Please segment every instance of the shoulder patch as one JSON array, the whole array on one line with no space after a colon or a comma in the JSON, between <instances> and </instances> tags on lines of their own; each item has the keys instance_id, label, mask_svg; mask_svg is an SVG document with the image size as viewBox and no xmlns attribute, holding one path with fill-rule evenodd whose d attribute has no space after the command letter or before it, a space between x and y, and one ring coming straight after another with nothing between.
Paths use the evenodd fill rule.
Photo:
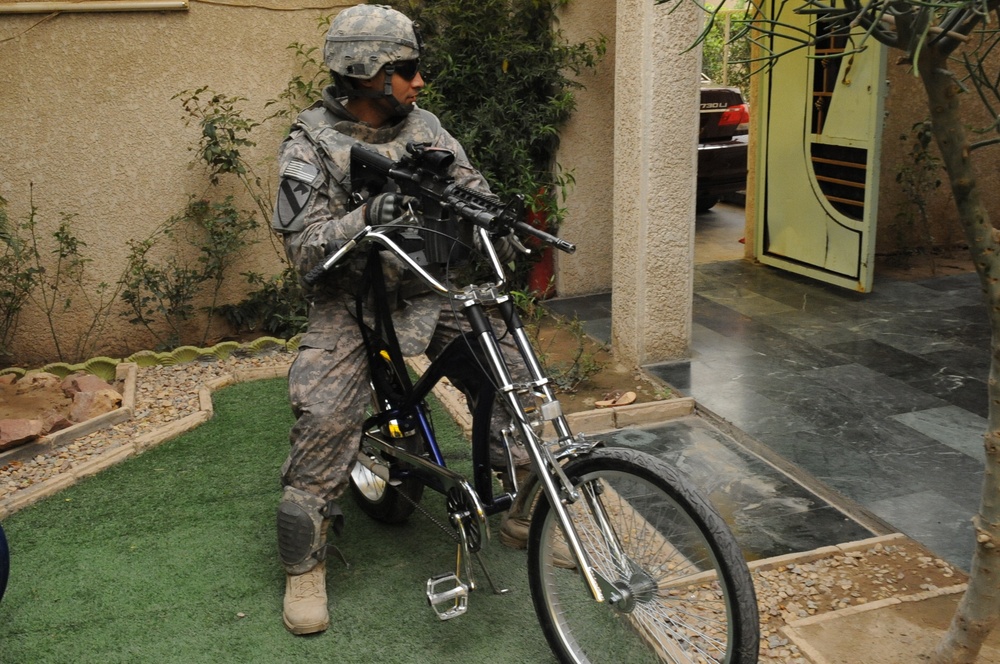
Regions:
<instances>
[{"instance_id":1,"label":"shoulder patch","mask_svg":"<svg viewBox=\"0 0 1000 664\"><path fill-rule=\"evenodd\" d=\"M280 169L280 180L272 226L278 232L296 232L303 229L304 211L314 193L324 182L324 176L319 168L301 159L291 158Z\"/></svg>"},{"instance_id":2,"label":"shoulder patch","mask_svg":"<svg viewBox=\"0 0 1000 664\"><path fill-rule=\"evenodd\" d=\"M281 178L289 178L308 185L312 187L318 187L322 179L320 170L316 167L304 161L297 159L291 159L285 164L280 173Z\"/></svg>"}]
</instances>

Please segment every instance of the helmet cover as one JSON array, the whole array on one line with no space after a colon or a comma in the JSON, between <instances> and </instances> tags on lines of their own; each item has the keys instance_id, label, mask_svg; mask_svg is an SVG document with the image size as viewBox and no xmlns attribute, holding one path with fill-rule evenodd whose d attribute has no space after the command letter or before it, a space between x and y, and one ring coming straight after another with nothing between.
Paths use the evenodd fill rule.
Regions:
<instances>
[{"instance_id":1,"label":"helmet cover","mask_svg":"<svg viewBox=\"0 0 1000 664\"><path fill-rule=\"evenodd\" d=\"M387 6L362 4L343 10L333 20L327 33L324 48L324 61L332 71L343 76L369 80L385 65L392 62L417 59L420 52L420 42L412 21L402 13Z\"/></svg>"}]
</instances>

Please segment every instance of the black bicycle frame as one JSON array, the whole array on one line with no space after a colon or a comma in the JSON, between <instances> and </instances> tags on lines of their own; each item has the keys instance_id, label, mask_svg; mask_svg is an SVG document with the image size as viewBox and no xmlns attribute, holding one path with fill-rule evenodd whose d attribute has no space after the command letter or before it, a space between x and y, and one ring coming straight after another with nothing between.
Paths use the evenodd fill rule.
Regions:
<instances>
[{"instance_id":1,"label":"black bicycle frame","mask_svg":"<svg viewBox=\"0 0 1000 664\"><path fill-rule=\"evenodd\" d=\"M369 361L370 375L378 376L383 351L387 354L404 390L403 394L394 394L388 385L375 385L383 396L388 396L392 407L365 419L363 431L386 426L390 421L407 422L426 440L428 453L434 464L443 468L448 467L436 438L425 400L439 382L446 377L461 388L471 406L473 426L472 437L473 485L487 515L507 511L514 497L506 493L495 497L490 454L491 415L497 391L495 378L486 369L487 363L479 346L480 334L496 334L482 305L474 302L462 310L472 329L453 339L414 384L410 379L396 334L388 301L377 247L372 247L362 289L357 296L357 317ZM416 468L396 468L396 480L415 475L427 486L442 494L446 491L439 477ZM500 304L501 312L509 333L523 325L514 307ZM375 327L368 326L360 313L365 301L371 301Z\"/></svg>"}]
</instances>

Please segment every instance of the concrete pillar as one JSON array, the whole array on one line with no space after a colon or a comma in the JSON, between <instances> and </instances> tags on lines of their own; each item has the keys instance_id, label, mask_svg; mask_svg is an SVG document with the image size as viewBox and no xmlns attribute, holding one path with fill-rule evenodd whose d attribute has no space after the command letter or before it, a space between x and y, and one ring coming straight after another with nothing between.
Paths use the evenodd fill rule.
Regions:
<instances>
[{"instance_id":1,"label":"concrete pillar","mask_svg":"<svg viewBox=\"0 0 1000 664\"><path fill-rule=\"evenodd\" d=\"M618 0L616 23L614 161L614 209L612 303L612 345L616 360L627 365L639 365L686 357L689 353L691 330L694 209L696 183L700 48L684 52L697 38L703 14L691 3L655 5L649 0Z\"/></svg>"}]
</instances>

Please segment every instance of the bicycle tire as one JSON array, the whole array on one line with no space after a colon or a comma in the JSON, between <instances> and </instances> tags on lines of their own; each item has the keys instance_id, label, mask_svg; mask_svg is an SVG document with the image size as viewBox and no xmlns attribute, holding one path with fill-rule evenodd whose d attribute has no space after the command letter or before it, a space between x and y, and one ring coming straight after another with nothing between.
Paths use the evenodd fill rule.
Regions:
<instances>
[{"instance_id":1,"label":"bicycle tire","mask_svg":"<svg viewBox=\"0 0 1000 664\"><path fill-rule=\"evenodd\" d=\"M605 586L605 603L596 602L578 570L557 566L553 550L566 549L559 520L544 494L535 507L528 541L529 581L534 607L547 641L559 660L566 664L597 664L653 662L751 664L757 662L759 643L759 618L751 576L738 544L727 525L711 505L671 467L646 453L617 448L600 450L566 465L565 472L582 494L580 499L567 507L593 571L615 586L618 597L612 597ZM615 536L610 543L600 533L584 492L595 497ZM614 555L612 547L618 546L625 556Z\"/></svg>"},{"instance_id":2,"label":"bicycle tire","mask_svg":"<svg viewBox=\"0 0 1000 664\"><path fill-rule=\"evenodd\" d=\"M9 549L5 534L1 524L0 527L0 600L2 600L6 590L9 577L10 560Z\"/></svg>"}]
</instances>

